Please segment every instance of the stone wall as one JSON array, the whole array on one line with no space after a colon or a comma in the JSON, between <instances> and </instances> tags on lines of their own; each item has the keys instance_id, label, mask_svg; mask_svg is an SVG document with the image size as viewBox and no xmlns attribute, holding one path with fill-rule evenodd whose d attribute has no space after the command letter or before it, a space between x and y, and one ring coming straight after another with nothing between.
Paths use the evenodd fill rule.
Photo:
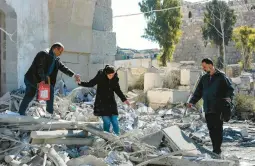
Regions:
<instances>
[{"instance_id":1,"label":"stone wall","mask_svg":"<svg viewBox=\"0 0 255 166\"><path fill-rule=\"evenodd\" d=\"M5 18L6 26L7 24L6 31L9 33L14 33L13 42L7 35L6 40L7 40L6 47L6 68L5 66L6 74L6 86L4 91L9 91L15 89L24 84L24 75L28 68L31 64L35 55L39 50L44 49L49 46L48 31L48 1L42 0L27 0L25 4L23 1L17 0L0 0L0 10L4 11L7 17Z\"/></svg>"},{"instance_id":2,"label":"stone wall","mask_svg":"<svg viewBox=\"0 0 255 166\"><path fill-rule=\"evenodd\" d=\"M156 67L157 66L158 68L158 62L157 60L145 59L131 59L129 60L116 60L114 63L115 67L133 68L151 68L152 64Z\"/></svg>"},{"instance_id":3,"label":"stone wall","mask_svg":"<svg viewBox=\"0 0 255 166\"><path fill-rule=\"evenodd\" d=\"M114 66L117 68L121 67L126 68L152 68L150 67L160 68L161 66L160 67L160 62L158 60L154 59L155 60L147 59L130 59L128 60L115 60L114 62ZM172 62L168 62L167 65L168 68L177 68L179 67L179 63Z\"/></svg>"},{"instance_id":4,"label":"stone wall","mask_svg":"<svg viewBox=\"0 0 255 166\"><path fill-rule=\"evenodd\" d=\"M61 58L66 64L69 67L74 71L81 74L82 79L87 81L95 76L98 70L103 68L105 64L113 64L115 59L116 49L116 34L112 30L112 17L111 0L99 0L95 1L87 0L65 0L65 6L61 5L62 11L58 10L60 13L56 13L55 8L60 8L49 4L49 8L52 8L52 13L54 13L56 17L61 16L61 13L67 14L66 18L60 18L66 20L56 21L57 26L55 31L51 33L52 42L54 40L61 39L66 48L65 54ZM77 86L73 80L73 79L60 73L58 79L63 78L66 83L68 88L74 88ZM63 27L61 32L57 29L61 28L59 26ZM71 15L70 20L68 20L68 15ZM64 0L53 0L59 2ZM62 21L64 24L60 25ZM56 32L57 36L54 36ZM50 1L51 3L54 1ZM64 10L69 9L66 11Z\"/></svg>"},{"instance_id":5,"label":"stone wall","mask_svg":"<svg viewBox=\"0 0 255 166\"><path fill-rule=\"evenodd\" d=\"M216 59L218 55L218 50L215 45L209 43L205 48L205 44L202 38L202 32L201 28L203 24L203 13L205 9L205 5L195 5L191 3L186 3L186 7L182 8L183 14L183 21L182 28L183 32L182 37L176 48L174 55L174 59L176 62L189 60L193 60L200 64L201 58L209 57L213 59ZM250 8L250 5L245 6L244 4L235 4L231 7L234 8L238 17L237 22L235 26L249 25L254 27L255 21L255 16L254 11L248 11L246 7ZM236 49L233 42L230 42L226 49L226 59L228 64L232 64L236 63L240 61L240 53ZM192 13L192 19L189 19L188 16L189 11L193 12Z\"/></svg>"},{"instance_id":6,"label":"stone wall","mask_svg":"<svg viewBox=\"0 0 255 166\"><path fill-rule=\"evenodd\" d=\"M116 34L112 30L112 17L111 0L35 0L26 0L26 4L19 0L0 0L0 14L1 20L4 15L4 24L7 32L11 33L16 32L13 36L14 43L6 35L6 54L1 53L1 61L6 65L1 65L1 79L2 83L1 92L12 90L24 85L24 75L30 66L34 58L38 52L47 48L57 41L61 42L65 47L65 51L61 58L65 65L77 73L81 74L83 80L88 80L94 77L98 69L103 68L105 64L113 64L115 59L116 49ZM75 88L77 86L73 79L59 72L58 79L63 78L68 88Z\"/></svg>"},{"instance_id":7,"label":"stone wall","mask_svg":"<svg viewBox=\"0 0 255 166\"><path fill-rule=\"evenodd\" d=\"M115 55L117 50L116 43L116 33L112 31L113 26L112 21L112 15L113 17L111 6L111 0L97 0L96 2L94 15L92 29L92 51L89 60L89 76L88 76L90 79L94 77L97 73L98 70L104 68L105 64L109 64L113 65L115 60Z\"/></svg>"},{"instance_id":8,"label":"stone wall","mask_svg":"<svg viewBox=\"0 0 255 166\"><path fill-rule=\"evenodd\" d=\"M49 20L50 42L51 44L57 41L62 42L65 47L65 51L61 58L65 65L75 72L80 74L83 80L89 80L89 58L92 52L92 44L93 40L92 27L94 18L95 6L96 2L88 0L48 0L49 16ZM74 79L67 76L61 72L59 72L58 79L61 78L64 80L68 88L73 88L77 87L76 82L75 84Z\"/></svg>"}]
</instances>

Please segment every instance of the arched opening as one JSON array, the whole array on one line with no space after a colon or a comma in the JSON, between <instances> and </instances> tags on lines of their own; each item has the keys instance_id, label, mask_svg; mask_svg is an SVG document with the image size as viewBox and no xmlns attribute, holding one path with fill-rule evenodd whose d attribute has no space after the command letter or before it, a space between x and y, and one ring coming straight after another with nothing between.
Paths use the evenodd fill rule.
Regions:
<instances>
[{"instance_id":1,"label":"arched opening","mask_svg":"<svg viewBox=\"0 0 255 166\"><path fill-rule=\"evenodd\" d=\"M1 27L0 34L0 66L1 64L0 71L0 95L2 95L7 92L17 88L18 84L17 59L18 61L17 46L17 17L16 13L12 7L7 4L6 5L6 1L0 1L0 29Z\"/></svg>"}]
</instances>

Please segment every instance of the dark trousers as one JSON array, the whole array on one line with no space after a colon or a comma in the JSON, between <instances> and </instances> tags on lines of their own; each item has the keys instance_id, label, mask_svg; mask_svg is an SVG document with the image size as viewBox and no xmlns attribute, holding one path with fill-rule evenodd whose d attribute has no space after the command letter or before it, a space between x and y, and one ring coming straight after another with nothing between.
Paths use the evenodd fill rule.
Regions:
<instances>
[{"instance_id":1,"label":"dark trousers","mask_svg":"<svg viewBox=\"0 0 255 166\"><path fill-rule=\"evenodd\" d=\"M220 114L218 113L206 113L205 116L210 137L212 142L213 148L213 152L219 154L221 153L221 147L223 139L223 122L220 118Z\"/></svg>"},{"instance_id":2,"label":"dark trousers","mask_svg":"<svg viewBox=\"0 0 255 166\"><path fill-rule=\"evenodd\" d=\"M25 113L29 104L33 99L37 93L37 85L35 85L31 84L28 80L25 79L26 90L25 95L20 106L19 110L19 114L21 115L25 115ZM50 113L51 114L53 114L53 109L54 93L54 88L55 87L51 86L50 95L50 100L46 101L47 104L46 111Z\"/></svg>"}]
</instances>

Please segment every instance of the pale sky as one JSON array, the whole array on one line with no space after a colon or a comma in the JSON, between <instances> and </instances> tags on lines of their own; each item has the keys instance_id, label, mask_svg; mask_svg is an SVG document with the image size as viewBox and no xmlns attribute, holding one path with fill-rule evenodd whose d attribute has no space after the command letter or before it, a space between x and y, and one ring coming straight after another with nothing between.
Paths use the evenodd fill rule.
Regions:
<instances>
[{"instance_id":1,"label":"pale sky","mask_svg":"<svg viewBox=\"0 0 255 166\"><path fill-rule=\"evenodd\" d=\"M117 46L124 48L143 49L158 48L158 44L157 43L153 43L141 37L144 33L144 30L146 26L146 22L143 15L137 15L135 16L125 17L113 18L113 31L116 32L117 44ZM140 9L138 5L139 0L112 0L112 2L113 16L126 14L135 13L139 13Z\"/></svg>"},{"instance_id":2,"label":"pale sky","mask_svg":"<svg viewBox=\"0 0 255 166\"><path fill-rule=\"evenodd\" d=\"M144 30L146 26L146 22L143 15L134 15L136 16L123 17L113 18L113 31L116 32L117 44L117 46L124 48L142 49L159 48L158 44L156 43L151 42L148 40L141 37L144 33ZM140 7L139 9L138 2L142 0L112 0L112 2L113 16L120 15L131 14L140 12ZM196 2L201 0L186 0L189 1Z\"/></svg>"}]
</instances>

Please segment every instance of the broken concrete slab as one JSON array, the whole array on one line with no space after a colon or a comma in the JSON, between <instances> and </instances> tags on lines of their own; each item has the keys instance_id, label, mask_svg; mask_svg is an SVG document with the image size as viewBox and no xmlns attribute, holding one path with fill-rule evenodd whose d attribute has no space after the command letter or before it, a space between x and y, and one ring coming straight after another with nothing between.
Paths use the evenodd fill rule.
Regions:
<instances>
[{"instance_id":1,"label":"broken concrete slab","mask_svg":"<svg viewBox=\"0 0 255 166\"><path fill-rule=\"evenodd\" d=\"M55 121L50 121L50 119L44 119L47 121L37 124L37 123L35 124L31 123L30 125L23 123L25 124L21 124L13 122L15 125L10 129L15 130L20 130L29 131L49 129L53 130L64 129L81 129L88 124L94 125L99 124L101 123L99 122L77 122L61 120ZM1 120L0 123L2 123ZM9 120L4 120L7 121ZM32 124L34 125L31 125Z\"/></svg>"},{"instance_id":2,"label":"broken concrete slab","mask_svg":"<svg viewBox=\"0 0 255 166\"><path fill-rule=\"evenodd\" d=\"M160 131L157 132L153 133L145 136L140 139L140 141L145 143L149 145L155 146L157 149L161 143L163 136L164 136L162 132Z\"/></svg>"},{"instance_id":3,"label":"broken concrete slab","mask_svg":"<svg viewBox=\"0 0 255 166\"><path fill-rule=\"evenodd\" d=\"M56 138L67 137L79 137L77 138L85 137L86 135L84 131L82 130L55 130L53 131L32 131L30 135L31 138L42 139Z\"/></svg>"},{"instance_id":4,"label":"broken concrete slab","mask_svg":"<svg viewBox=\"0 0 255 166\"><path fill-rule=\"evenodd\" d=\"M45 154L46 153L49 158L54 162L55 166L67 166L63 159L62 159L54 149L47 145L48 146L43 147L42 150Z\"/></svg>"},{"instance_id":5,"label":"broken concrete slab","mask_svg":"<svg viewBox=\"0 0 255 166\"><path fill-rule=\"evenodd\" d=\"M227 160L211 159L205 159L194 161L195 160L190 160L187 158L180 156L169 156L159 160L155 161L152 161L148 164L163 166L235 166L235 165L234 161ZM144 159L132 157L131 155L130 159L131 161L136 162L140 162L144 161ZM150 160L152 158L147 158L148 161L148 159Z\"/></svg>"},{"instance_id":6,"label":"broken concrete slab","mask_svg":"<svg viewBox=\"0 0 255 166\"><path fill-rule=\"evenodd\" d=\"M169 103L178 103L183 102L184 104L187 100L190 93L189 91L183 90L170 89L164 88L154 88L156 89L152 89L147 92L147 97L149 101L150 106L154 109L156 109L159 107L161 107L166 105Z\"/></svg>"},{"instance_id":7,"label":"broken concrete slab","mask_svg":"<svg viewBox=\"0 0 255 166\"><path fill-rule=\"evenodd\" d=\"M91 146L93 144L94 140L93 138L52 138L50 139L32 139L31 145L32 144L56 144L73 145L82 145Z\"/></svg>"},{"instance_id":8,"label":"broken concrete slab","mask_svg":"<svg viewBox=\"0 0 255 166\"><path fill-rule=\"evenodd\" d=\"M49 122L50 120L50 119L36 117L26 116L17 116L11 115L4 114L0 115L0 122L3 123L34 123L36 124L44 122ZM56 120L51 120L53 121L54 121Z\"/></svg>"},{"instance_id":9,"label":"broken concrete slab","mask_svg":"<svg viewBox=\"0 0 255 166\"><path fill-rule=\"evenodd\" d=\"M29 166L42 166L44 161L45 160L41 157L37 155L33 157L32 160L27 163Z\"/></svg>"},{"instance_id":10,"label":"broken concrete slab","mask_svg":"<svg viewBox=\"0 0 255 166\"><path fill-rule=\"evenodd\" d=\"M68 165L66 166L73 166L84 165L99 166L107 166L107 165L103 160L91 155L87 155L89 156L83 156L73 159L69 160L66 164Z\"/></svg>"},{"instance_id":11,"label":"broken concrete slab","mask_svg":"<svg viewBox=\"0 0 255 166\"><path fill-rule=\"evenodd\" d=\"M198 151L191 138L189 138L184 132L180 131L182 130L176 125L169 127L162 130L163 134L165 135L166 139L169 143L170 147L175 151L180 151L180 150L184 151L183 155L192 156L196 156L201 154L202 153Z\"/></svg>"},{"instance_id":12,"label":"broken concrete slab","mask_svg":"<svg viewBox=\"0 0 255 166\"><path fill-rule=\"evenodd\" d=\"M91 125L88 125L83 127L84 130L89 132L94 135L98 136L106 140L111 141L111 142L116 140L118 137L110 133L105 132L96 127L95 127Z\"/></svg>"}]
</instances>

